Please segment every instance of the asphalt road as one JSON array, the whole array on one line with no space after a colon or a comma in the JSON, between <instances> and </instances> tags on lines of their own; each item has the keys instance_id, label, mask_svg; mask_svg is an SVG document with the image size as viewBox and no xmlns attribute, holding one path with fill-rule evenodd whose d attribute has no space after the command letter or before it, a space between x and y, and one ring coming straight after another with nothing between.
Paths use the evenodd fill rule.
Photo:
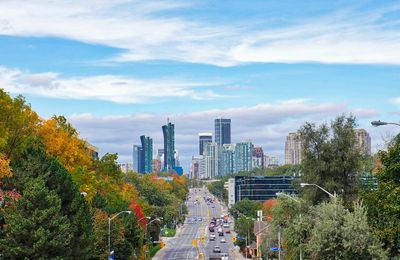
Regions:
<instances>
[{"instance_id":1,"label":"asphalt road","mask_svg":"<svg viewBox=\"0 0 400 260\"><path fill-rule=\"evenodd\" d=\"M233 259L230 251L233 247L232 238L232 234L225 233L226 229L224 229L224 236L218 236L218 232L213 232L216 236L215 241L209 241L210 233L208 229L210 221L212 217L221 217L223 210L220 204L216 201L208 205L204 199L204 197L212 197L206 188L201 189L190 189L189 198L187 201L188 210L190 214L186 219L186 222L180 235L170 241L171 245L170 249L166 251L162 259L168 260L175 259L198 259L199 254L204 255L203 259L208 259L213 252L214 246L220 246L221 252L229 254L229 259ZM221 238L225 238L226 243L221 243ZM193 245L193 240L196 240L196 246ZM201 237L204 237L204 242L201 242ZM234 227L232 223L230 225L230 229Z\"/></svg>"}]
</instances>

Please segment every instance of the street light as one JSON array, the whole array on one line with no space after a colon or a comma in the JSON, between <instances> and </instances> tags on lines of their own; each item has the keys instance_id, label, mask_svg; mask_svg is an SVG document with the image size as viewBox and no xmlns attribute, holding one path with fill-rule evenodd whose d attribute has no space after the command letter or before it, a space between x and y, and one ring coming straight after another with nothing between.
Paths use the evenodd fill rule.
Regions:
<instances>
[{"instance_id":1,"label":"street light","mask_svg":"<svg viewBox=\"0 0 400 260\"><path fill-rule=\"evenodd\" d=\"M302 187L309 186L315 186L317 187L326 193L331 197L336 198L336 193L334 194L332 194L320 186L316 184L302 183L300 183L301 188Z\"/></svg>"},{"instance_id":2,"label":"street light","mask_svg":"<svg viewBox=\"0 0 400 260\"><path fill-rule=\"evenodd\" d=\"M111 225L111 221L115 218L122 213L126 213L131 214L132 211L121 211L111 218L108 218L108 255L110 256L110 238L111 228L110 230Z\"/></svg>"},{"instance_id":3,"label":"street light","mask_svg":"<svg viewBox=\"0 0 400 260\"><path fill-rule=\"evenodd\" d=\"M81 192L80 194L84 196L84 197L87 196L87 192Z\"/></svg>"},{"instance_id":4,"label":"street light","mask_svg":"<svg viewBox=\"0 0 400 260\"><path fill-rule=\"evenodd\" d=\"M400 126L400 124L399 123L389 122L383 122L379 120L377 121L372 121L371 124L372 126L377 127L383 125L387 125L389 124L396 125Z\"/></svg>"}]
</instances>

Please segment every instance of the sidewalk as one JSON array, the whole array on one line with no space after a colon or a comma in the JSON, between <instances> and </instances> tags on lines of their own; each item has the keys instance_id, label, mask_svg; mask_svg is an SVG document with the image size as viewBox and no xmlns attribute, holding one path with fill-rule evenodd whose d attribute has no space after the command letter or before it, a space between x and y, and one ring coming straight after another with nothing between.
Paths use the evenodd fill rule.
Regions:
<instances>
[{"instance_id":1,"label":"sidewalk","mask_svg":"<svg viewBox=\"0 0 400 260\"><path fill-rule=\"evenodd\" d=\"M184 228L187 224L185 222L184 224L179 226L174 237L160 237L160 241L164 242L165 244L164 248L160 249L153 257L152 259L161 260L164 256L167 251L173 247L173 240L179 237L180 237L181 234Z\"/></svg>"}]
</instances>

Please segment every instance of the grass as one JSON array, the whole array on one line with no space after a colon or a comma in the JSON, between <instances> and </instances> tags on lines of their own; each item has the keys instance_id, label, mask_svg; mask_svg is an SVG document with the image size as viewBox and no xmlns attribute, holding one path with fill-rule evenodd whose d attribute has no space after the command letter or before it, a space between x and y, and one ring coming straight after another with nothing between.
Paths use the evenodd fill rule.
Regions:
<instances>
[{"instance_id":1,"label":"grass","mask_svg":"<svg viewBox=\"0 0 400 260\"><path fill-rule=\"evenodd\" d=\"M174 237L176 233L176 229L167 228L168 234L167 236L170 237ZM165 236L165 233L164 234Z\"/></svg>"},{"instance_id":2,"label":"grass","mask_svg":"<svg viewBox=\"0 0 400 260\"><path fill-rule=\"evenodd\" d=\"M150 249L150 256L153 257L161 248L161 244L157 244L157 245Z\"/></svg>"}]
</instances>

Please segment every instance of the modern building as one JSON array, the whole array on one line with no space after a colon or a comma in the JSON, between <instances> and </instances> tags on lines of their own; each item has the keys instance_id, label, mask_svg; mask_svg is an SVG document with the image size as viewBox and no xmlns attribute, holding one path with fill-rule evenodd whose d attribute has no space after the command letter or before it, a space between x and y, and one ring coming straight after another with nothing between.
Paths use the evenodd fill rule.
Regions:
<instances>
[{"instance_id":1,"label":"modern building","mask_svg":"<svg viewBox=\"0 0 400 260\"><path fill-rule=\"evenodd\" d=\"M139 157L140 161L139 162L140 169L139 167L139 173L152 173L153 171L153 143L152 138L141 135L140 138L142 146L141 147L141 154Z\"/></svg>"},{"instance_id":2,"label":"modern building","mask_svg":"<svg viewBox=\"0 0 400 260\"><path fill-rule=\"evenodd\" d=\"M207 143L211 143L212 141L212 133L199 133L199 155L203 155L204 147L205 144Z\"/></svg>"},{"instance_id":3,"label":"modern building","mask_svg":"<svg viewBox=\"0 0 400 260\"><path fill-rule=\"evenodd\" d=\"M204 178L204 159L203 155L196 155L198 156L193 156L192 159L190 170L190 178L193 179L199 179Z\"/></svg>"},{"instance_id":4,"label":"modern building","mask_svg":"<svg viewBox=\"0 0 400 260\"><path fill-rule=\"evenodd\" d=\"M260 168L260 169L264 168L264 152L262 148L263 147L254 147L253 150L253 168Z\"/></svg>"},{"instance_id":5,"label":"modern building","mask_svg":"<svg viewBox=\"0 0 400 260\"><path fill-rule=\"evenodd\" d=\"M223 144L230 144L231 142L231 119L227 119L220 118L216 119L215 120L215 141L219 147L222 147Z\"/></svg>"},{"instance_id":6,"label":"modern building","mask_svg":"<svg viewBox=\"0 0 400 260\"><path fill-rule=\"evenodd\" d=\"M160 160L156 158L157 159L153 159L153 172L158 173L156 172L161 172L162 166L161 168L162 163L161 165L161 160Z\"/></svg>"},{"instance_id":7,"label":"modern building","mask_svg":"<svg viewBox=\"0 0 400 260\"><path fill-rule=\"evenodd\" d=\"M357 144L357 148L360 149L361 153L371 155L371 138L368 132L364 129L355 129L354 131L356 136Z\"/></svg>"},{"instance_id":8,"label":"modern building","mask_svg":"<svg viewBox=\"0 0 400 260\"><path fill-rule=\"evenodd\" d=\"M133 162L132 160L133 165L132 169L133 171L138 173L139 171L139 158L141 153L141 149L142 149L140 145L133 145L133 157L132 155Z\"/></svg>"},{"instance_id":9,"label":"modern building","mask_svg":"<svg viewBox=\"0 0 400 260\"><path fill-rule=\"evenodd\" d=\"M263 202L270 199L276 198L276 192L282 192L290 194L297 194L297 192L294 188L292 184L297 178L290 176L235 176L235 178L230 178L228 181L228 205L229 207L239 201L246 199L253 201L258 201Z\"/></svg>"},{"instance_id":10,"label":"modern building","mask_svg":"<svg viewBox=\"0 0 400 260\"><path fill-rule=\"evenodd\" d=\"M221 162L220 170L220 174L222 175L231 174L236 172L236 162L235 153L236 145L234 144L224 144L222 147L221 157L220 164Z\"/></svg>"},{"instance_id":11,"label":"modern building","mask_svg":"<svg viewBox=\"0 0 400 260\"><path fill-rule=\"evenodd\" d=\"M253 145L251 140L245 140L241 142L236 144L235 151L235 172L244 171L250 171L252 168Z\"/></svg>"},{"instance_id":12,"label":"modern building","mask_svg":"<svg viewBox=\"0 0 400 260\"><path fill-rule=\"evenodd\" d=\"M274 168L279 167L279 158L276 156L264 156L264 167L270 168Z\"/></svg>"},{"instance_id":13,"label":"modern building","mask_svg":"<svg viewBox=\"0 0 400 260\"><path fill-rule=\"evenodd\" d=\"M205 143L204 158L205 178L213 178L219 175L218 169L219 157L219 148L217 144L215 143Z\"/></svg>"},{"instance_id":14,"label":"modern building","mask_svg":"<svg viewBox=\"0 0 400 260\"><path fill-rule=\"evenodd\" d=\"M285 149L285 164L292 164L297 165L295 164L300 164L302 159L302 143L300 133L296 132L297 133L289 133L287 137L286 136Z\"/></svg>"},{"instance_id":15,"label":"modern building","mask_svg":"<svg viewBox=\"0 0 400 260\"><path fill-rule=\"evenodd\" d=\"M161 161L161 167L163 167L164 163L164 149L158 149L157 152L157 159Z\"/></svg>"},{"instance_id":16,"label":"modern building","mask_svg":"<svg viewBox=\"0 0 400 260\"><path fill-rule=\"evenodd\" d=\"M166 170L175 168L175 147L174 142L175 144L174 131L174 124L168 122L166 125L162 126L163 135L164 139L164 169Z\"/></svg>"}]
</instances>

